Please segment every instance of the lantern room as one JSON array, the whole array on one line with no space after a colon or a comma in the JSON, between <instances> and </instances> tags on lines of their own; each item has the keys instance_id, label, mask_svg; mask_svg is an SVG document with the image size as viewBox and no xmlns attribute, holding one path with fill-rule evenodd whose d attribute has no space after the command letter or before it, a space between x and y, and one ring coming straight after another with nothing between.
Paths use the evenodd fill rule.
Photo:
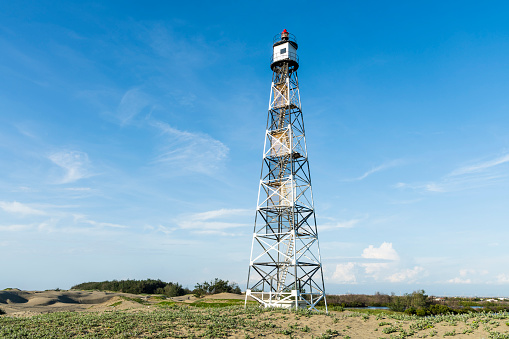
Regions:
<instances>
[{"instance_id":1,"label":"lantern room","mask_svg":"<svg viewBox=\"0 0 509 339\"><path fill-rule=\"evenodd\" d=\"M299 65L299 61L297 53L298 45L295 36L285 29L282 33L278 34L274 37L273 44L273 54L271 60L271 69L274 70L278 66L284 63L288 63L290 66L294 66L293 71L297 70Z\"/></svg>"}]
</instances>

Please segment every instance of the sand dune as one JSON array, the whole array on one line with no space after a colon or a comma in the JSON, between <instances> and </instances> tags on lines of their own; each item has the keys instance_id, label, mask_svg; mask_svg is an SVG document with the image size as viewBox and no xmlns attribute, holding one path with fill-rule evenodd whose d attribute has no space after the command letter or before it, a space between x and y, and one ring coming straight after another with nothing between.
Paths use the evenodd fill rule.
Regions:
<instances>
[{"instance_id":1,"label":"sand dune","mask_svg":"<svg viewBox=\"0 0 509 339\"><path fill-rule=\"evenodd\" d=\"M145 307L144 305L120 297L135 298L139 298L135 295L122 293L91 291L22 291L15 289L0 292L0 308L8 314L18 315L29 314L35 314L65 311L100 311L112 308L111 304L117 302L120 309Z\"/></svg>"},{"instance_id":2,"label":"sand dune","mask_svg":"<svg viewBox=\"0 0 509 339\"><path fill-rule=\"evenodd\" d=\"M53 312L70 311L101 311L117 309L137 309L150 307L151 304L159 303L161 300L147 296L143 296L124 293L89 291L23 291L16 289L0 291L0 308L8 314L17 315L28 315ZM227 293L218 294L207 296L201 300L214 299L244 299L243 295ZM192 295L186 295L167 299L182 303L192 303L199 299ZM140 298L148 303L144 305L129 299Z\"/></svg>"}]
</instances>

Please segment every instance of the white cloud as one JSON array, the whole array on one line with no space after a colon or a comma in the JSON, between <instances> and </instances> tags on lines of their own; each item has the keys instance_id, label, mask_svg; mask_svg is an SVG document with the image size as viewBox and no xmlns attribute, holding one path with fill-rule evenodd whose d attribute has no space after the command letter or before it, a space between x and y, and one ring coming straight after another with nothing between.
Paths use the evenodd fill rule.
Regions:
<instances>
[{"instance_id":1,"label":"white cloud","mask_svg":"<svg viewBox=\"0 0 509 339\"><path fill-rule=\"evenodd\" d=\"M462 284L471 284L471 279L465 279L458 277L455 278L447 280L447 283Z\"/></svg>"},{"instance_id":2,"label":"white cloud","mask_svg":"<svg viewBox=\"0 0 509 339\"><path fill-rule=\"evenodd\" d=\"M334 283L341 283L354 284L358 281L357 280L355 273L355 263L351 262L343 264L337 264L334 272L330 278L328 280Z\"/></svg>"},{"instance_id":3,"label":"white cloud","mask_svg":"<svg viewBox=\"0 0 509 339\"><path fill-rule=\"evenodd\" d=\"M121 100L117 109L117 116L123 126L131 120L137 115L141 113L150 103L149 97L143 92L140 89L134 88L127 91L123 96Z\"/></svg>"},{"instance_id":4,"label":"white cloud","mask_svg":"<svg viewBox=\"0 0 509 339\"><path fill-rule=\"evenodd\" d=\"M196 172L206 174L211 174L217 170L221 162L226 159L229 151L228 147L219 141L205 134L182 131L172 127L165 123L157 122L152 124L159 129L167 139L159 154L155 160L155 163L171 165L172 170L179 169L185 171Z\"/></svg>"},{"instance_id":5,"label":"white cloud","mask_svg":"<svg viewBox=\"0 0 509 339\"><path fill-rule=\"evenodd\" d=\"M251 230L254 224L248 223L239 222L239 220L245 220L249 215L249 218L253 217L254 211L246 209L219 209L221 210L216 210L198 213L190 215L184 215L179 218L176 223L180 229L191 230L196 234L209 234L213 233L221 235L232 235L234 234L224 232L224 230L242 227Z\"/></svg>"},{"instance_id":6,"label":"white cloud","mask_svg":"<svg viewBox=\"0 0 509 339\"><path fill-rule=\"evenodd\" d=\"M41 211L30 207L24 204L20 203L16 201L10 202L6 202L2 201L1 203L0 201L0 208L7 212L15 214L28 215L42 215L47 214L43 211Z\"/></svg>"},{"instance_id":7,"label":"white cloud","mask_svg":"<svg viewBox=\"0 0 509 339\"><path fill-rule=\"evenodd\" d=\"M476 270L472 269L460 269L459 273L461 277L464 277L470 274L476 274Z\"/></svg>"},{"instance_id":8,"label":"white cloud","mask_svg":"<svg viewBox=\"0 0 509 339\"><path fill-rule=\"evenodd\" d=\"M167 227L162 225L158 225L156 229L158 231L163 233L167 235L172 233L179 228L173 227Z\"/></svg>"},{"instance_id":9,"label":"white cloud","mask_svg":"<svg viewBox=\"0 0 509 339\"><path fill-rule=\"evenodd\" d=\"M507 171L499 166L509 163L509 153L494 159L467 166L460 167L452 171L435 182L410 184L401 182L396 184L394 188L405 188L438 193L456 191L481 187L494 184L507 177Z\"/></svg>"},{"instance_id":10,"label":"white cloud","mask_svg":"<svg viewBox=\"0 0 509 339\"><path fill-rule=\"evenodd\" d=\"M62 183L70 183L90 176L91 175L89 171L90 163L88 156L86 153L78 151L64 151L51 154L48 158L54 163L66 171L63 177L59 182Z\"/></svg>"},{"instance_id":11,"label":"white cloud","mask_svg":"<svg viewBox=\"0 0 509 339\"><path fill-rule=\"evenodd\" d=\"M128 228L128 226L123 225L119 224L103 222L99 222L92 220L88 219L85 215L75 214L73 215L75 222L88 224L94 226L98 227L117 228Z\"/></svg>"},{"instance_id":12,"label":"white cloud","mask_svg":"<svg viewBox=\"0 0 509 339\"><path fill-rule=\"evenodd\" d=\"M426 191L433 192L444 192L446 191L444 187L442 185L435 183L429 183L424 186L424 190Z\"/></svg>"},{"instance_id":13,"label":"white cloud","mask_svg":"<svg viewBox=\"0 0 509 339\"><path fill-rule=\"evenodd\" d=\"M399 260L399 256L393 247L392 248L392 243L383 242L378 248L371 245L364 249L362 255L360 255L364 258L377 259L394 260Z\"/></svg>"},{"instance_id":14,"label":"white cloud","mask_svg":"<svg viewBox=\"0 0 509 339\"><path fill-rule=\"evenodd\" d=\"M383 242L379 247L375 247L371 245L364 249L361 255L362 258L370 259L374 259L380 261L390 261L388 262L381 262L363 263L362 265L365 269L366 275L370 276L376 280L386 280L388 274L395 269L395 264L394 262L399 260L399 256L393 247L392 248L392 243Z\"/></svg>"},{"instance_id":15,"label":"white cloud","mask_svg":"<svg viewBox=\"0 0 509 339\"><path fill-rule=\"evenodd\" d=\"M324 231L333 229L344 228L351 228L358 224L363 219L352 219L350 220L333 222L325 223L326 224L321 224L318 226L320 231Z\"/></svg>"},{"instance_id":16,"label":"white cloud","mask_svg":"<svg viewBox=\"0 0 509 339\"><path fill-rule=\"evenodd\" d=\"M340 258L335 259L346 259L347 263L343 263L335 264L335 272L328 278L331 282L338 283L365 283L369 281L383 281L391 283L400 283L405 282L410 283L414 282L426 272L423 266L417 265L411 267L407 267L401 262L400 257L392 245L392 243L384 242L378 247L371 245L364 249L360 257ZM327 258L328 263L329 262L335 258Z\"/></svg>"},{"instance_id":17,"label":"white cloud","mask_svg":"<svg viewBox=\"0 0 509 339\"><path fill-rule=\"evenodd\" d=\"M34 224L25 225L21 224L13 224L15 225L0 226L0 231L12 231L10 232L24 231L33 228Z\"/></svg>"},{"instance_id":18,"label":"white cloud","mask_svg":"<svg viewBox=\"0 0 509 339\"><path fill-rule=\"evenodd\" d=\"M186 221L182 221L178 223L181 229L209 230L220 230L232 228L245 227L250 225L247 224L232 222L210 221L205 222L203 221L191 220Z\"/></svg>"},{"instance_id":19,"label":"white cloud","mask_svg":"<svg viewBox=\"0 0 509 339\"><path fill-rule=\"evenodd\" d=\"M451 172L450 176L455 176L469 174L483 171L502 164L509 162L509 153L502 156L491 160L490 160L472 165L468 166L461 167Z\"/></svg>"},{"instance_id":20,"label":"white cloud","mask_svg":"<svg viewBox=\"0 0 509 339\"><path fill-rule=\"evenodd\" d=\"M192 219L197 220L207 220L228 217L237 216L241 215L252 214L254 215L254 210L244 209L220 209L218 210L209 211L205 212L197 213L192 216Z\"/></svg>"},{"instance_id":21,"label":"white cloud","mask_svg":"<svg viewBox=\"0 0 509 339\"><path fill-rule=\"evenodd\" d=\"M399 165L403 162L400 160L392 160L394 161L387 162L378 166L375 167L369 170L362 175L356 178L351 180L352 181L360 181L377 172L391 168Z\"/></svg>"},{"instance_id":22,"label":"white cloud","mask_svg":"<svg viewBox=\"0 0 509 339\"><path fill-rule=\"evenodd\" d=\"M207 235L216 235L230 237L240 236L245 235L240 233L227 232L220 230L197 230L193 232L194 234Z\"/></svg>"},{"instance_id":23,"label":"white cloud","mask_svg":"<svg viewBox=\"0 0 509 339\"><path fill-rule=\"evenodd\" d=\"M505 284L509 283L509 274L499 274L497 277L497 281L495 282Z\"/></svg>"},{"instance_id":24,"label":"white cloud","mask_svg":"<svg viewBox=\"0 0 509 339\"><path fill-rule=\"evenodd\" d=\"M414 268L410 269L405 269L395 273L391 275L387 278L388 281L393 282L403 282L405 281L410 282L415 281L415 279L418 275L420 273L424 271L424 268L419 266L415 266Z\"/></svg>"}]
</instances>

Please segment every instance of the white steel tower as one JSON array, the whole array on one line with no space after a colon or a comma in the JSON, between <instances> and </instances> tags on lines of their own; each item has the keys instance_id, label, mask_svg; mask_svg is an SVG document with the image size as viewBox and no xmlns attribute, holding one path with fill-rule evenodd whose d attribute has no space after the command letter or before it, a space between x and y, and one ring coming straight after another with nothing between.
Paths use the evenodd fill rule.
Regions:
<instances>
[{"instance_id":1,"label":"white steel tower","mask_svg":"<svg viewBox=\"0 0 509 339\"><path fill-rule=\"evenodd\" d=\"M267 307L279 307L316 309L317 303L325 299L325 292L314 209L303 118L301 107L297 71L299 64L297 53L298 46L295 37L285 30L281 33L276 35L273 42L273 54L271 60L271 68L273 72L262 167L251 253L246 294L246 302L249 296Z\"/></svg>"}]
</instances>

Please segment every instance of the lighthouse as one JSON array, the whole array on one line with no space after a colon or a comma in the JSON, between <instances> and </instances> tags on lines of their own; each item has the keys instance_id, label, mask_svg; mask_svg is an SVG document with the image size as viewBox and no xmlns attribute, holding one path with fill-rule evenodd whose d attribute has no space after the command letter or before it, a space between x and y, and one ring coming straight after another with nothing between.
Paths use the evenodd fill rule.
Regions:
<instances>
[{"instance_id":1,"label":"lighthouse","mask_svg":"<svg viewBox=\"0 0 509 339\"><path fill-rule=\"evenodd\" d=\"M297 38L286 30L274 37L271 61L272 79L259 189L247 281L246 300L250 297L267 307L279 307L316 310L317 304L323 301L326 307L325 290L316 222L306 141L297 72L299 65Z\"/></svg>"}]
</instances>

